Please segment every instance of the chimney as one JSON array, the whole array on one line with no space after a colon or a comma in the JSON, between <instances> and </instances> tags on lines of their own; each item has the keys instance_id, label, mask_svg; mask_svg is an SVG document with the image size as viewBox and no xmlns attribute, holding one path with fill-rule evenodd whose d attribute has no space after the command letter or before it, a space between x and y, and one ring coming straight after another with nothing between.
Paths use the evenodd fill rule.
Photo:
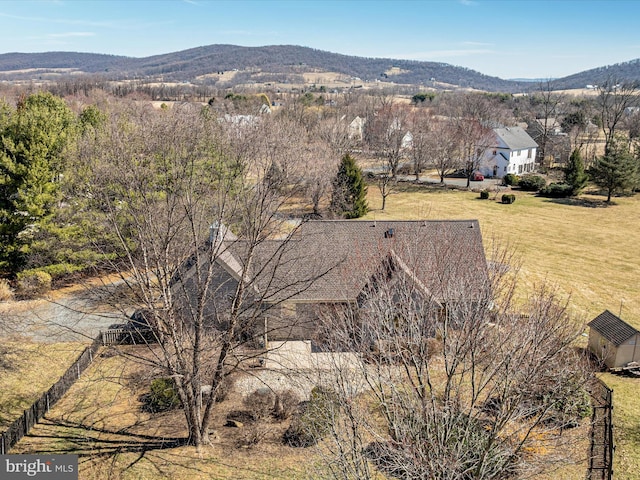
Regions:
<instances>
[{"instance_id":1,"label":"chimney","mask_svg":"<svg viewBox=\"0 0 640 480\"><path fill-rule=\"evenodd\" d=\"M214 241L218 238L219 234L220 227L220 223L216 220L209 228L209 245L213 245Z\"/></svg>"}]
</instances>

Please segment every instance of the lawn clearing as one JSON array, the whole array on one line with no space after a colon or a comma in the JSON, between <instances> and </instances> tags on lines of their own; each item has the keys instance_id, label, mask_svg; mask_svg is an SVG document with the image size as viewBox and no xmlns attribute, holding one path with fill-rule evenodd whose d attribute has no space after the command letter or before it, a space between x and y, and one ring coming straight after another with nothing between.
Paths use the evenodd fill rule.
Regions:
<instances>
[{"instance_id":1,"label":"lawn clearing","mask_svg":"<svg viewBox=\"0 0 640 480\"><path fill-rule=\"evenodd\" d=\"M25 410L57 381L84 349L86 345L74 343L40 344L23 340L18 341L0 340L0 431L2 431L21 415Z\"/></svg>"},{"instance_id":2,"label":"lawn clearing","mask_svg":"<svg viewBox=\"0 0 640 480\"><path fill-rule=\"evenodd\" d=\"M485 247L489 247L493 238L515 248L522 262L521 290L526 292L528 287L546 280L558 286L564 294L571 296L570 306L580 318L587 322L607 308L618 314L622 303L622 319L640 329L640 257L637 246L640 240L640 197L615 198L615 204L607 207L602 206L602 198L585 196L595 207L588 207L562 200L555 200L538 197L530 193L515 191L516 203L509 205L501 204L493 191L489 200L479 200L479 193L401 183L396 193L388 197L386 211L380 211L381 199L377 189L370 185L368 193L370 212L365 218L370 220L453 219L478 219L483 233Z\"/></svg>"}]
</instances>

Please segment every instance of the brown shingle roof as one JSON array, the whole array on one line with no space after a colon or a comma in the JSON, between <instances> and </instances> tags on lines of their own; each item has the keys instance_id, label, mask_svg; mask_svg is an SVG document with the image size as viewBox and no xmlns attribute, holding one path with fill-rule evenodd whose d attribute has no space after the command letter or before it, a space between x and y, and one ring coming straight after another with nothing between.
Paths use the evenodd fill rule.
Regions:
<instances>
[{"instance_id":1,"label":"brown shingle roof","mask_svg":"<svg viewBox=\"0 0 640 480\"><path fill-rule=\"evenodd\" d=\"M310 221L301 225L288 241L264 241L257 249L253 270L258 290L275 301L285 298L307 302L329 302L354 301L374 275L390 258L406 273L410 271L413 278L438 299L452 299L462 295L468 297L474 286L486 288L487 268L479 225L476 220L453 221L369 221L336 220L332 221ZM242 259L242 241L231 247Z\"/></svg>"},{"instance_id":2,"label":"brown shingle roof","mask_svg":"<svg viewBox=\"0 0 640 480\"><path fill-rule=\"evenodd\" d=\"M609 311L605 310L588 324L588 326L597 331L605 338L610 341L615 345L618 346L639 332L634 328Z\"/></svg>"}]
</instances>

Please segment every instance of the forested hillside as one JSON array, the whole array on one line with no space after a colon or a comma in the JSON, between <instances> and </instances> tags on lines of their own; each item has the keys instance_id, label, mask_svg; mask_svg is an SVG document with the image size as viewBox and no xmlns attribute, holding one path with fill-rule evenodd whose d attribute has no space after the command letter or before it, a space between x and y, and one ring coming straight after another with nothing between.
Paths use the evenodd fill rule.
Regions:
<instances>
[{"instance_id":1,"label":"forested hillside","mask_svg":"<svg viewBox=\"0 0 640 480\"><path fill-rule=\"evenodd\" d=\"M38 74L50 72L54 69L72 69L77 72L98 73L108 79L116 80L125 78L158 79L165 81L197 81L199 77L224 71L248 71L257 75L266 73L283 74L298 74L308 72L335 72L367 82L378 80L399 84L427 84L434 81L451 85L490 91L517 91L526 87L526 83L508 81L482 74L473 70L444 63L357 57L337 54L305 47L284 45L259 47L245 47L229 45L213 45L144 58L133 58L94 54L67 52L57 52L30 54L16 53L0 55L0 79L10 80L38 78ZM386 72L394 67L395 73L390 76ZM207 82L215 82L216 78L207 78Z\"/></svg>"}]
</instances>

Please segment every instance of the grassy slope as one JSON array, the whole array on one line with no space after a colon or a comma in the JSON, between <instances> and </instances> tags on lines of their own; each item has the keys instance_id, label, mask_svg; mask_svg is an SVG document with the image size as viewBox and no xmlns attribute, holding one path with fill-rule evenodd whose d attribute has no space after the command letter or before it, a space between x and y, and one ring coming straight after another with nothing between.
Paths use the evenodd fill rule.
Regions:
<instances>
[{"instance_id":1,"label":"grassy slope","mask_svg":"<svg viewBox=\"0 0 640 480\"><path fill-rule=\"evenodd\" d=\"M563 204L522 192L516 192L517 200L513 205L505 205L493 200L479 200L479 193L448 190L435 190L403 184L397 193L388 198L386 211L375 210L381 203L377 189L369 188L369 205L374 208L365 218L372 219L479 219L486 246L494 238L515 248L522 261L522 280L529 285L546 279L571 296L571 304L578 315L588 322L606 308L617 314L623 301L622 317L629 323L640 329L640 297L638 293L640 282L640 256L637 249L640 232L638 225L640 218L640 197L614 199L617 205L596 208Z\"/></svg>"},{"instance_id":2,"label":"grassy slope","mask_svg":"<svg viewBox=\"0 0 640 480\"><path fill-rule=\"evenodd\" d=\"M492 200L479 200L479 193L445 190L430 190L405 184L393 195L388 198L386 212L375 210L381 205L379 193L375 187L369 189L369 203L373 209L365 219L479 219L486 245L494 237L515 247L521 259L524 286L547 279L571 297L571 307L586 323L606 308L618 314L622 303L622 318L640 330L640 253L637 246L640 241L640 196L615 199L615 204L607 207L589 207L559 203L517 191L517 201L511 205L504 205ZM636 399L640 388L640 380L604 374L603 380L614 389L614 435L616 446L614 470L617 478L640 479L640 430L638 423L640 408Z\"/></svg>"},{"instance_id":3,"label":"grassy slope","mask_svg":"<svg viewBox=\"0 0 640 480\"><path fill-rule=\"evenodd\" d=\"M42 344L2 340L0 344L0 430L4 430L8 425L19 417L40 395L51 387L69 367L85 347L85 345L74 343Z\"/></svg>"}]
</instances>

